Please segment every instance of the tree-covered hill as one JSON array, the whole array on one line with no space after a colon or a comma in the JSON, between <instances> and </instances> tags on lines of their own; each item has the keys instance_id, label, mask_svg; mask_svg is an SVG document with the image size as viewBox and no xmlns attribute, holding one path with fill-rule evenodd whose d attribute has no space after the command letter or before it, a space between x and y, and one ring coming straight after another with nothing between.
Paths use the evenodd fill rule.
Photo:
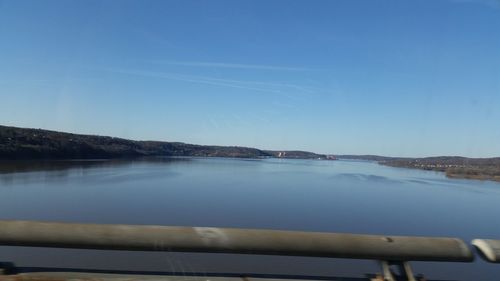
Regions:
<instances>
[{"instance_id":1,"label":"tree-covered hill","mask_svg":"<svg viewBox=\"0 0 500 281\"><path fill-rule=\"evenodd\" d=\"M188 144L179 142L138 141L106 136L86 135L68 133L38 129L34 129L0 126L0 159L85 159L108 158L140 157L147 156L188 156L211 157L229 157L252 158L277 157L280 152L276 151L266 151L253 148L233 146L216 146ZM326 156L309 152L297 151L287 151L282 158L316 158L325 159Z\"/></svg>"}]
</instances>

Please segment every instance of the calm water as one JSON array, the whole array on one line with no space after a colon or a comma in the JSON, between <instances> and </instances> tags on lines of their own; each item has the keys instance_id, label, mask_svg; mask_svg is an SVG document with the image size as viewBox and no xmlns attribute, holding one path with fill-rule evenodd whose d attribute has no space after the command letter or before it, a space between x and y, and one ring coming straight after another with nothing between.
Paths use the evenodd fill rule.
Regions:
<instances>
[{"instance_id":1,"label":"calm water","mask_svg":"<svg viewBox=\"0 0 500 281\"><path fill-rule=\"evenodd\" d=\"M474 238L500 238L500 183L445 178L441 173L386 167L369 162L351 161L285 160L276 159L252 160L193 158L177 158L134 161L93 161L10 163L0 163L0 219L14 219L83 222L260 228L274 229L402 235L453 236L469 241ZM157 253L0 247L0 261L11 261L21 266L45 266L193 272L247 272L289 274L361 276L365 273L380 272L375 262L369 261L312 258L168 253ZM495 266L478 259L473 263L414 263L414 270L432 278L471 280L499 280L500 265Z\"/></svg>"}]
</instances>

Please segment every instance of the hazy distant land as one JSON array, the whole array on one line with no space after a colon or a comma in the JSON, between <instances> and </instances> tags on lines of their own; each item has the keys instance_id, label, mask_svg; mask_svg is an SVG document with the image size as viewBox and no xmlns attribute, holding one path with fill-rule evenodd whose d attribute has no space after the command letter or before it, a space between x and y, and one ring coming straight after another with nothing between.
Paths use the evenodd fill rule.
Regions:
<instances>
[{"instance_id":1,"label":"hazy distant land","mask_svg":"<svg viewBox=\"0 0 500 281\"><path fill-rule=\"evenodd\" d=\"M328 155L302 151L282 151L262 150L248 147L228 146L198 145L178 142L148 141L138 141L106 136L86 135L68 133L38 129L34 129L0 126L0 160L19 160L38 159L42 160L57 159L99 159L132 158L152 156L186 156L211 157L262 158L316 159L324 160L331 159ZM500 157L492 158L470 158L454 156L448 156L417 158L388 157L373 155L336 155L340 159L351 159L375 161L382 165L397 167L412 168L445 172L448 177L455 178L463 178L500 181Z\"/></svg>"},{"instance_id":2,"label":"hazy distant land","mask_svg":"<svg viewBox=\"0 0 500 281\"><path fill-rule=\"evenodd\" d=\"M454 178L461 178L500 181L500 157L488 158L471 158L456 156L445 156L417 158L388 157L372 155L340 155L339 158L348 159L355 159L377 161L379 164L393 167L414 168L418 169L445 172L447 177Z\"/></svg>"}]
</instances>

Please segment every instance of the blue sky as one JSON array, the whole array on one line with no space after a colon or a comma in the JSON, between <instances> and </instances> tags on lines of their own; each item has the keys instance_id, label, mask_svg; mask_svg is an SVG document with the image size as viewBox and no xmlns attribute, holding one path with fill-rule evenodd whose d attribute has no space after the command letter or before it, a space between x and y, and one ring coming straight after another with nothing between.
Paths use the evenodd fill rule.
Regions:
<instances>
[{"instance_id":1,"label":"blue sky","mask_svg":"<svg viewBox=\"0 0 500 281\"><path fill-rule=\"evenodd\" d=\"M136 139L147 139L207 144L250 146L265 149L297 149L336 154L373 154L399 156L459 155L479 157L500 156L500 0L425 0L241 1L0 1L0 124L115 136Z\"/></svg>"}]
</instances>

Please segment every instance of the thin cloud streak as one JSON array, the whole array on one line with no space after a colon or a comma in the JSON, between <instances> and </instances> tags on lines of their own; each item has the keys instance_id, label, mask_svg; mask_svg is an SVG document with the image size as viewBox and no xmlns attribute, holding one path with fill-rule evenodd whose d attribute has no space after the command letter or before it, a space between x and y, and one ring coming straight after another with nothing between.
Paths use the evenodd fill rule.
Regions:
<instances>
[{"instance_id":1,"label":"thin cloud streak","mask_svg":"<svg viewBox=\"0 0 500 281\"><path fill-rule=\"evenodd\" d=\"M500 8L500 0L449 0L447 1L458 3L467 3L485 5L491 7L489 8L493 8L497 9Z\"/></svg>"},{"instance_id":2,"label":"thin cloud streak","mask_svg":"<svg viewBox=\"0 0 500 281\"><path fill-rule=\"evenodd\" d=\"M179 61L167 61L157 60L155 61L149 61L152 63L161 64L182 66L197 67L203 67L222 68L245 69L271 70L276 71L311 71L315 69L313 69L298 67L292 67L269 65L265 65L243 64L230 63L216 62L201 62Z\"/></svg>"},{"instance_id":3,"label":"thin cloud streak","mask_svg":"<svg viewBox=\"0 0 500 281\"><path fill-rule=\"evenodd\" d=\"M110 68L97 68L100 70L117 73L124 74L167 79L190 83L205 84L215 86L241 89L277 94L289 100L300 101L304 101L308 96L316 93L321 90L313 88L286 83L278 82L249 81L243 80L226 79L203 76L181 74L175 73L150 71L146 71L138 69Z\"/></svg>"},{"instance_id":4,"label":"thin cloud streak","mask_svg":"<svg viewBox=\"0 0 500 281\"><path fill-rule=\"evenodd\" d=\"M228 83L232 83L248 85L252 85L267 86L285 88L289 88L305 92L310 94L315 92L315 90L305 87L293 84L285 83L275 83L256 81L245 81L241 80L225 79L216 78L203 76L191 76L194 77L199 77L199 78L211 81L221 82Z\"/></svg>"},{"instance_id":5,"label":"thin cloud streak","mask_svg":"<svg viewBox=\"0 0 500 281\"><path fill-rule=\"evenodd\" d=\"M254 87L243 85L241 85L245 83L241 81L239 85L237 80L232 80L218 79L209 77L199 76L185 75L173 73L155 72L138 70L134 70L114 69L111 68L106 70L111 72L152 77L156 77L187 82L205 84L235 88L275 93L281 93L281 91L272 89Z\"/></svg>"}]
</instances>

